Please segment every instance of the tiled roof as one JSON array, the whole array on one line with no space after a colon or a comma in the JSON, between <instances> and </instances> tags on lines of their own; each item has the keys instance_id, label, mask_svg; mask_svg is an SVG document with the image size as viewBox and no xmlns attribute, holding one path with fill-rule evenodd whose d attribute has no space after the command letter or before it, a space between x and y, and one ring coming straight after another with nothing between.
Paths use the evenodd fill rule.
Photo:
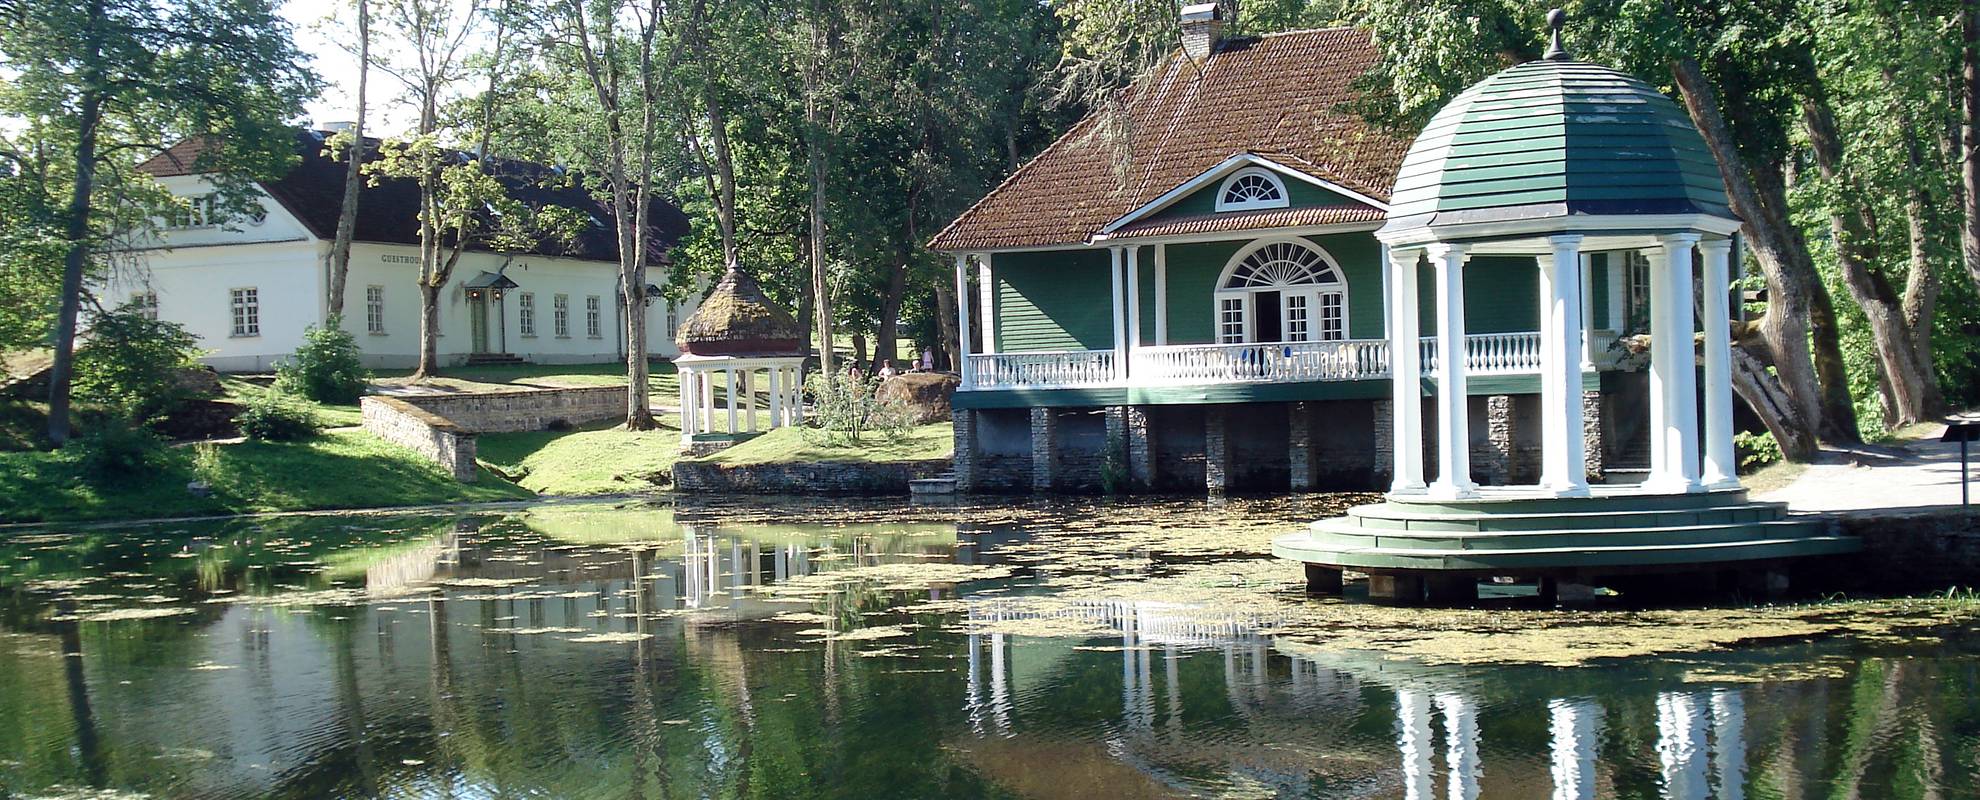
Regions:
<instances>
[{"instance_id":1,"label":"tiled roof","mask_svg":"<svg viewBox=\"0 0 1980 800\"><path fill-rule=\"evenodd\" d=\"M1165 236L1289 227L1378 222L1384 219L1384 211L1367 205L1354 204L1266 210L1246 212L1229 212L1149 219L1128 224L1110 233L1110 238Z\"/></svg>"},{"instance_id":2,"label":"tiled roof","mask_svg":"<svg viewBox=\"0 0 1980 800\"><path fill-rule=\"evenodd\" d=\"M509 159L489 159L490 170L518 198L533 205L570 207L588 215L596 223L581 231L570 246L548 241L535 249L534 254L616 262L618 247L611 206L553 167ZM316 236L323 239L334 239L348 165L323 154L325 132L304 129L296 134L300 163L280 179L262 182L263 189ZM418 186L412 179L387 178L361 188L355 239L364 243L418 244ZM689 231L689 219L666 200L654 198L649 213L649 245L657 261ZM198 158L210 140L190 137L139 165L139 170L158 178L199 173ZM367 139L367 159L376 158L377 139Z\"/></svg>"},{"instance_id":3,"label":"tiled roof","mask_svg":"<svg viewBox=\"0 0 1980 800\"><path fill-rule=\"evenodd\" d=\"M1090 115L936 235L929 246L937 250L984 250L1082 243L1109 223L1237 153L1252 152L1385 203L1407 142L1367 125L1344 105L1357 98L1352 84L1373 65L1378 55L1367 31L1335 28L1226 40L1206 62L1196 63L1179 52L1128 91L1125 117L1131 162L1123 180L1114 173L1114 147L1104 132L1109 114Z\"/></svg>"}]
</instances>

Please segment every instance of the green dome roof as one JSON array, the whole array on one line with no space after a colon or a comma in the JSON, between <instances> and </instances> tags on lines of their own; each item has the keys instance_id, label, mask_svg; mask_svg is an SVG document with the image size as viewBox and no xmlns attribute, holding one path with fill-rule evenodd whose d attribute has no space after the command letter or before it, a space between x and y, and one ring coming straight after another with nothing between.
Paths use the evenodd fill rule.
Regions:
<instances>
[{"instance_id":1,"label":"green dome roof","mask_svg":"<svg viewBox=\"0 0 1980 800\"><path fill-rule=\"evenodd\" d=\"M1540 220L1580 215L1703 214L1732 219L1717 163L1685 113L1672 100L1637 78L1597 64L1549 59L1524 63L1496 74L1467 89L1438 112L1413 143L1400 168L1383 234L1472 223Z\"/></svg>"}]
</instances>

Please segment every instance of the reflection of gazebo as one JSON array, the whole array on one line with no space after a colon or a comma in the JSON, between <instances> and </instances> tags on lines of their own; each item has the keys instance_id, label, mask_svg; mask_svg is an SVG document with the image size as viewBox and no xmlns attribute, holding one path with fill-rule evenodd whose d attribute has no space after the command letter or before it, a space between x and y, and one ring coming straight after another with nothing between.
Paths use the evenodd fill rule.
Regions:
<instances>
[{"instance_id":1,"label":"reflection of gazebo","mask_svg":"<svg viewBox=\"0 0 1980 800\"><path fill-rule=\"evenodd\" d=\"M690 447L699 442L733 441L736 434L757 432L756 375L763 372L767 394L767 429L799 424L802 419L801 391L805 336L790 314L768 299L753 279L733 266L677 331L677 343L683 354L675 360L680 380L683 444ZM715 402L719 384L725 414L717 415Z\"/></svg>"},{"instance_id":2,"label":"reflection of gazebo","mask_svg":"<svg viewBox=\"0 0 1980 800\"><path fill-rule=\"evenodd\" d=\"M1561 11L1555 10L1553 46L1545 58L1498 72L1461 93L1436 114L1415 140L1400 167L1385 225L1375 234L1389 249L1394 481L1386 503L1362 506L1275 542L1275 553L1305 562L1313 589L1338 592L1342 567L1371 574L1370 595L1398 600L1464 601L1474 598L1479 577L1522 575L1581 583L1641 572L1705 571L1744 561L1749 586L1775 586L1779 559L1855 551L1861 543L1787 517L1781 504L1749 502L1736 476L1732 440L1728 289L1731 236L1737 229L1714 158L1682 109L1652 87L1624 72L1571 59L1560 44ZM1539 486L1479 488L1471 479L1465 345L1465 264L1474 254L1533 258L1539 275L1542 474ZM1651 256L1650 476L1642 485L1589 487L1584 456L1583 392L1594 386L1585 352L1583 254L1635 250ZM1435 349L1419 354L1418 264L1426 258L1433 272ZM1436 480L1426 483L1422 391L1435 390ZM1700 433L1693 297L1702 297L1704 426ZM1703 291L1695 290L1693 261L1702 254Z\"/></svg>"}]
</instances>

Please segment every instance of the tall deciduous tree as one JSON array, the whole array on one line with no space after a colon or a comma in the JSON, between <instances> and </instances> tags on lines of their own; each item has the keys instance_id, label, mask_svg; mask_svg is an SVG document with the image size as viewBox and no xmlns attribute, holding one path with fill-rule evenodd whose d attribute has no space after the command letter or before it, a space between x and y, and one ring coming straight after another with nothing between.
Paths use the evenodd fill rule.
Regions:
<instances>
[{"instance_id":1,"label":"tall deciduous tree","mask_svg":"<svg viewBox=\"0 0 1980 800\"><path fill-rule=\"evenodd\" d=\"M69 410L75 339L85 280L109 231L106 225L136 193L98 193L106 180L120 180L138 156L154 153L179 137L208 137L195 166L219 188L221 211L244 211L251 201L251 178L278 175L293 160L293 136L287 125L315 86L291 40L290 31L267 0L41 0L0 5L0 72L9 73L8 85L0 94L0 112L36 122L65 161L66 194L61 211L61 236L65 248L53 340L48 437L58 445L70 438Z\"/></svg>"},{"instance_id":2,"label":"tall deciduous tree","mask_svg":"<svg viewBox=\"0 0 1980 800\"><path fill-rule=\"evenodd\" d=\"M335 324L340 324L345 302L351 248L355 232L362 177L361 170L366 148L365 128L367 108L367 94L370 65L370 0L355 0L358 72L355 102L355 116L350 131L332 137L325 148L340 148L348 164L337 227L329 254L328 318Z\"/></svg>"}]
</instances>

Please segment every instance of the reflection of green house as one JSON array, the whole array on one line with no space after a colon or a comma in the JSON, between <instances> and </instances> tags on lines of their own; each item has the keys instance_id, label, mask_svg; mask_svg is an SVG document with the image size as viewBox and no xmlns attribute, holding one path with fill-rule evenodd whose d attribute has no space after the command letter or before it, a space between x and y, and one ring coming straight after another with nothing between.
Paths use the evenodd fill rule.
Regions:
<instances>
[{"instance_id":1,"label":"reflection of green house","mask_svg":"<svg viewBox=\"0 0 1980 800\"><path fill-rule=\"evenodd\" d=\"M1366 32L1336 28L1223 40L1217 11L1185 9L1183 47L1128 92L1121 113L1100 113L1083 121L941 231L930 246L956 256L958 294L980 310L961 318L967 356L956 401L958 478L966 490L1088 488L1099 485L1111 441L1131 485L1166 489L1387 487L1392 439L1387 250L1374 234L1388 219L1408 139L1367 126L1348 106L1378 53ZM1475 476L1486 484L1532 483L1539 472L1540 271L1531 255L1480 255L1466 267L1465 346ZM1589 302L1582 401L1604 439L1587 453L1594 474L1641 459L1642 377L1617 372L1612 345L1647 305L1649 260L1634 249L1585 253L1579 261ZM1416 271L1424 348L1435 334L1434 273L1427 263ZM1516 166L1527 143L1465 145Z\"/></svg>"}]
</instances>

